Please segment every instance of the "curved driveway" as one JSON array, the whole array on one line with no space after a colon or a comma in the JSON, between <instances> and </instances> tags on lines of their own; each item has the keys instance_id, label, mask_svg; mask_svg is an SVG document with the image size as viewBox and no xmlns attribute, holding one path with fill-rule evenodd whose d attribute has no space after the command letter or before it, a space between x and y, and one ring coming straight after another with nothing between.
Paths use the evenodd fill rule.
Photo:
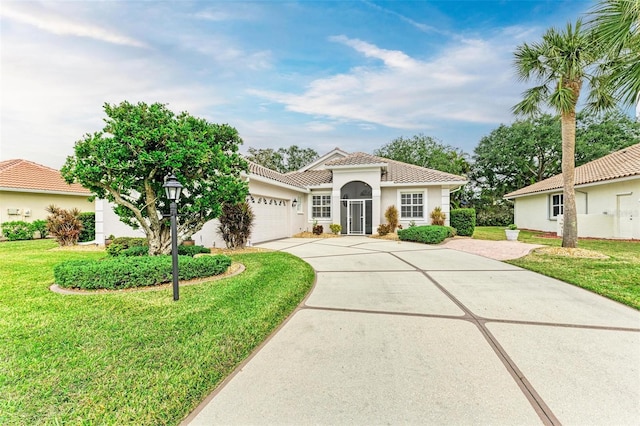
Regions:
<instances>
[{"instance_id":1,"label":"curved driveway","mask_svg":"<svg viewBox=\"0 0 640 426\"><path fill-rule=\"evenodd\" d=\"M308 298L281 328L183 422L192 425L233 424L480 424L503 425L539 424L614 425L637 424L640 417L640 312L573 286L501 262L439 246L379 240L362 237L345 237L333 239L288 239L267 243L260 246L288 252L305 259L317 272L317 283Z\"/></svg>"}]
</instances>

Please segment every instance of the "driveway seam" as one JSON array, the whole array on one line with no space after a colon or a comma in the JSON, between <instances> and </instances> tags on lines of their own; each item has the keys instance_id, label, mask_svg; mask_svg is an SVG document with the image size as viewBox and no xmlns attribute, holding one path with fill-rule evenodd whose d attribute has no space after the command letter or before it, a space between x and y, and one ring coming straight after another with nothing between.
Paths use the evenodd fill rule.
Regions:
<instances>
[{"instance_id":1,"label":"driveway seam","mask_svg":"<svg viewBox=\"0 0 640 426\"><path fill-rule=\"evenodd\" d=\"M493 335L486 326L484 320L476 315L466 306L425 271L419 268L415 265L397 256L393 253L389 253L393 256L419 271L428 279L455 304L467 315L471 317L471 321L478 329L507 370L523 393L525 397L530 403L532 407L541 420L546 425L560 425L561 423L547 404L529 381Z\"/></svg>"}]
</instances>

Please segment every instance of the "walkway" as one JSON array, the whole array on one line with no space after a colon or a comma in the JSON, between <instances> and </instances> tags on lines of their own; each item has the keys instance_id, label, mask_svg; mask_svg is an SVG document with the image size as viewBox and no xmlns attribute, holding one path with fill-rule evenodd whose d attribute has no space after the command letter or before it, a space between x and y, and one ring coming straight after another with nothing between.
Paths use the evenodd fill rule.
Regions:
<instances>
[{"instance_id":1,"label":"walkway","mask_svg":"<svg viewBox=\"0 0 640 426\"><path fill-rule=\"evenodd\" d=\"M640 414L640 312L568 284L480 256L436 246L353 237L321 240L289 239L261 245L294 254L306 260L317 272L317 284L306 301L260 349L186 419L185 424L197 425L228 424L550 424L637 424Z\"/></svg>"}]
</instances>

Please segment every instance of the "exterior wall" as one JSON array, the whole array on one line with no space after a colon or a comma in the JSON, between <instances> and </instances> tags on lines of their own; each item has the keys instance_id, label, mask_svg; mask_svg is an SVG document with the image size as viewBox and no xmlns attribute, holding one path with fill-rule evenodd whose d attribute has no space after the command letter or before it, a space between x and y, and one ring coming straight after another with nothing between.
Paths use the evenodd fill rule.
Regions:
<instances>
[{"instance_id":1,"label":"exterior wall","mask_svg":"<svg viewBox=\"0 0 640 426\"><path fill-rule=\"evenodd\" d=\"M68 195L41 193L20 192L8 191L0 191L0 223L11 221L19 221L32 222L35 220L43 220L47 218L48 214L45 210L48 206L52 204L65 209L70 209L77 208L83 212L94 212L94 203L87 200L89 195ZM8 215L8 209L20 209L20 214L16 215ZM30 210L30 215L25 215L25 210Z\"/></svg>"},{"instance_id":2,"label":"exterior wall","mask_svg":"<svg viewBox=\"0 0 640 426\"><path fill-rule=\"evenodd\" d=\"M640 239L640 179L628 180L581 187L576 188L576 201L578 213L578 236L583 237L606 238L629 238L629 236L621 235L621 217L618 207L620 197L624 197L625 208L622 214L629 221L623 231L630 233L631 238ZM548 193L515 198L515 223L522 228L552 232L559 232L560 221L549 218Z\"/></svg>"},{"instance_id":3,"label":"exterior wall","mask_svg":"<svg viewBox=\"0 0 640 426\"><path fill-rule=\"evenodd\" d=\"M384 212L377 214L375 213L381 211L380 167L371 168L340 170L333 170L333 184L331 209L332 217L330 221L318 221L319 224L341 223L340 218L341 188L345 185L353 181L361 181L366 183L372 188L372 229L374 233L380 223L384 223ZM312 221L311 215L309 209L309 217ZM324 230L328 230L327 225Z\"/></svg>"},{"instance_id":4,"label":"exterior wall","mask_svg":"<svg viewBox=\"0 0 640 426\"><path fill-rule=\"evenodd\" d=\"M423 192L424 196L424 214L422 218L418 219L413 219L418 226L431 224L430 215L431 211L436 207L441 207L447 216L445 224L449 226L449 214L450 210L449 197L449 189L445 187L439 186L417 187L386 187L382 188L381 206L380 214L382 223L387 222L383 215L389 206L394 205L400 210L400 194L404 192ZM406 219L400 218L399 222L404 228L408 227L412 219Z\"/></svg>"},{"instance_id":5,"label":"exterior wall","mask_svg":"<svg viewBox=\"0 0 640 426\"><path fill-rule=\"evenodd\" d=\"M259 198L277 199L287 203L282 206L278 206L278 212L282 212L288 227L282 230L282 235L290 236L305 229L306 223L306 210L298 211L298 207L293 207L291 202L294 198L304 203L304 192L284 188L252 179L249 183L249 192L253 199L249 198L250 205L255 207ZM113 206L105 200L96 200L96 240L98 244L104 244L105 237L112 234L117 237L122 236L145 236L141 230L135 230L119 221L119 217L113 212ZM203 228L192 236L196 244L208 247L224 247L225 243L219 235L217 231L219 223L216 219L204 224ZM266 241L271 238L265 237L259 228L254 228L250 240L251 244Z\"/></svg>"}]
</instances>

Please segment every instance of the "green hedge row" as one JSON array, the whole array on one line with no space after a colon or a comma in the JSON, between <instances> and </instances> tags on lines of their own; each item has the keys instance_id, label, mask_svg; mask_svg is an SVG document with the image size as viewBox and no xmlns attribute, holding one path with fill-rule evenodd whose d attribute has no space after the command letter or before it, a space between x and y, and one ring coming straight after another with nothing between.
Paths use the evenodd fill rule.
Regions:
<instances>
[{"instance_id":1,"label":"green hedge row","mask_svg":"<svg viewBox=\"0 0 640 426\"><path fill-rule=\"evenodd\" d=\"M120 289L158 285L172 281L172 256L143 256L141 257L126 257L108 258L101 260L77 260L60 263L54 267L54 275L56 283L61 287L84 289ZM179 280L185 280L214 276L225 272L231 264L231 259L224 255L195 257L179 256Z\"/></svg>"},{"instance_id":2,"label":"green hedge row","mask_svg":"<svg viewBox=\"0 0 640 426\"><path fill-rule=\"evenodd\" d=\"M83 227L82 231L80 233L78 241L81 242L87 242L95 240L95 212L82 212L78 217L82 223Z\"/></svg>"},{"instance_id":3,"label":"green hedge row","mask_svg":"<svg viewBox=\"0 0 640 426\"><path fill-rule=\"evenodd\" d=\"M206 248L203 246L193 245L195 246L178 246L178 254L182 256L186 256L193 257L197 254L203 253L207 254L211 252L210 249ZM133 246L118 252L117 256L123 256L127 257L138 256L144 256L148 255L148 246Z\"/></svg>"},{"instance_id":4,"label":"green hedge row","mask_svg":"<svg viewBox=\"0 0 640 426\"><path fill-rule=\"evenodd\" d=\"M405 241L411 241L429 244L436 244L440 243L449 237L453 237L457 231L451 227L436 225L429 225L425 226L415 226L396 231L400 240Z\"/></svg>"},{"instance_id":5,"label":"green hedge row","mask_svg":"<svg viewBox=\"0 0 640 426\"><path fill-rule=\"evenodd\" d=\"M35 231L40 232L40 237L44 239L47 235L47 220L36 220L30 223L23 221L15 221L5 222L1 224L2 235L10 241L27 240L33 239Z\"/></svg>"},{"instance_id":6,"label":"green hedge row","mask_svg":"<svg viewBox=\"0 0 640 426\"><path fill-rule=\"evenodd\" d=\"M455 228L458 235L465 236L472 236L474 232L476 224L476 214L475 209L471 208L462 208L460 209L455 209L451 210L450 215L450 222L451 226Z\"/></svg>"}]
</instances>

